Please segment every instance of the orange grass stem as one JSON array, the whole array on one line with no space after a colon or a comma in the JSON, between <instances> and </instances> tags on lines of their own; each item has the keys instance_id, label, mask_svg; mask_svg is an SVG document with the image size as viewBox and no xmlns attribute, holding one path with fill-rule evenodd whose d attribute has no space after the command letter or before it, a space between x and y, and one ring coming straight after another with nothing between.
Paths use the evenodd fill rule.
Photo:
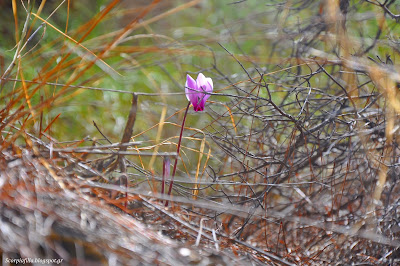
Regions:
<instances>
[{"instance_id":1,"label":"orange grass stem","mask_svg":"<svg viewBox=\"0 0 400 266\"><path fill-rule=\"evenodd\" d=\"M190 100L187 106L185 113L183 118L182 125L179 138L177 149L177 153L175 159L171 180L168 192L168 196L172 195L171 194L174 178L176 171L177 164L179 156L181 143L184 127L185 122L189 107L190 107L191 103ZM169 202L168 199L165 204L165 207L167 207Z\"/></svg>"}]
</instances>

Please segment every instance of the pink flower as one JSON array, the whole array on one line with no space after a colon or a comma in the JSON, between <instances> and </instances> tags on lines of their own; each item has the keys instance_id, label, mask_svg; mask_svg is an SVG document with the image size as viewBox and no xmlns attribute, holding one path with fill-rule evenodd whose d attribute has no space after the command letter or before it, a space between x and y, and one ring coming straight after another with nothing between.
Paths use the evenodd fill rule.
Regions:
<instances>
[{"instance_id":1,"label":"pink flower","mask_svg":"<svg viewBox=\"0 0 400 266\"><path fill-rule=\"evenodd\" d=\"M210 94L213 90L213 82L211 78L207 78L201 73L199 73L199 74L196 81L189 75L187 75L187 78L185 86L185 93L187 98L191 103L193 105L194 111L203 111L204 109L205 104L207 100L210 96Z\"/></svg>"}]
</instances>

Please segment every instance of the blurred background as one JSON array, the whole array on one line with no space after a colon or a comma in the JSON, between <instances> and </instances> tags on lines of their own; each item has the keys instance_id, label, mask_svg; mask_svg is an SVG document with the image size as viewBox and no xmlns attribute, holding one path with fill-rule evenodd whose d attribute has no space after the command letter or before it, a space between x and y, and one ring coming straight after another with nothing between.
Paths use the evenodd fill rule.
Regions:
<instances>
[{"instance_id":1,"label":"blurred background","mask_svg":"<svg viewBox=\"0 0 400 266\"><path fill-rule=\"evenodd\" d=\"M200 72L213 79L214 91L203 112L195 112L191 107L186 120L173 195L175 215L184 215L198 231L203 220L210 236L203 244L214 247L212 232L217 233L222 249L237 251L229 241L234 238L241 254L249 254L250 243L264 260L252 257L252 262L315 265L333 262L385 264L398 262L399 154L398 115L400 111L399 84L399 30L400 6L393 0L381 1L271 1L252 0L230 1L194 0L190 1L66 0L4 1L0 2L0 88L3 171L11 171L10 162L22 158L24 149L48 163L40 161L50 176L60 176L74 194L89 196L96 204L110 197L119 201L106 203L133 216L139 212L144 222L154 225L155 217L179 227L182 223L170 220L152 209L137 195L144 194L158 206L166 160L161 154L175 152L187 101L184 90L187 73L195 79ZM128 117L136 119L130 139L133 143L126 158L126 169L119 167L113 150L108 155L72 150L119 143L125 134ZM99 192L85 178L103 184L125 184L138 191L110 196ZM131 114L132 92L138 96L137 110ZM21 172L8 172L7 178L20 180ZM194 244L196 234L192 234L182 242ZM35 182L33 175L22 182ZM11 187L19 182L9 181ZM72 186L79 180L79 188Z\"/></svg>"}]
</instances>

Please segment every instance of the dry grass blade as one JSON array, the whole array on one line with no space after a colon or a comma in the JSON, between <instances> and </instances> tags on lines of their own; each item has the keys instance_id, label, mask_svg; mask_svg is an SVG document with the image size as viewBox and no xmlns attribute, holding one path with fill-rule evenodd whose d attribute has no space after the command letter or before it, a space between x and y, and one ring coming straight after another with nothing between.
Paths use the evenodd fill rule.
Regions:
<instances>
[{"instance_id":1,"label":"dry grass blade","mask_svg":"<svg viewBox=\"0 0 400 266\"><path fill-rule=\"evenodd\" d=\"M31 14L33 15L40 20L48 25L62 35L75 44L82 48L96 58L96 60L98 60L108 67L110 69L115 73L119 75L122 75L115 70L103 60L87 48L80 43L58 29L50 23L34 13Z\"/></svg>"},{"instance_id":2,"label":"dry grass blade","mask_svg":"<svg viewBox=\"0 0 400 266\"><path fill-rule=\"evenodd\" d=\"M198 177L199 177L201 161L202 159L205 146L206 141L205 136L204 137L201 142L199 151L199 155L197 164L197 168L195 176L195 184L193 192L193 199L196 200L199 192Z\"/></svg>"},{"instance_id":3,"label":"dry grass blade","mask_svg":"<svg viewBox=\"0 0 400 266\"><path fill-rule=\"evenodd\" d=\"M129 143L133 133L133 128L136 120L137 108L137 97L138 96L133 93L132 95L132 99L130 111L128 117L124 131L121 141L121 145L123 145L120 149L119 151L121 152L125 152L129 146L125 146L123 144ZM126 172L126 168L124 163L123 160L123 156L121 153L118 156L116 163L117 164L119 165L122 172Z\"/></svg>"}]
</instances>

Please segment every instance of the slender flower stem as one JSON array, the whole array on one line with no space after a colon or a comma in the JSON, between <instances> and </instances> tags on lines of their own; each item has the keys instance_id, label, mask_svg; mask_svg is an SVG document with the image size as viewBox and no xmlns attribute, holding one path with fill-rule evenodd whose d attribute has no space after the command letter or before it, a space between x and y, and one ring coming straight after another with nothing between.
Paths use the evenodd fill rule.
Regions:
<instances>
[{"instance_id":1,"label":"slender flower stem","mask_svg":"<svg viewBox=\"0 0 400 266\"><path fill-rule=\"evenodd\" d=\"M177 152L173 169L171 180L168 192L168 196L170 196L171 193L174 180L174 176L175 176L178 159L179 158L181 142L183 133L184 127L185 122L189 107L190 107L191 103L192 102L189 102L186 108L186 110L183 119L180 134L177 148ZM168 203L168 199L165 204L166 208L167 207L169 202Z\"/></svg>"}]
</instances>

